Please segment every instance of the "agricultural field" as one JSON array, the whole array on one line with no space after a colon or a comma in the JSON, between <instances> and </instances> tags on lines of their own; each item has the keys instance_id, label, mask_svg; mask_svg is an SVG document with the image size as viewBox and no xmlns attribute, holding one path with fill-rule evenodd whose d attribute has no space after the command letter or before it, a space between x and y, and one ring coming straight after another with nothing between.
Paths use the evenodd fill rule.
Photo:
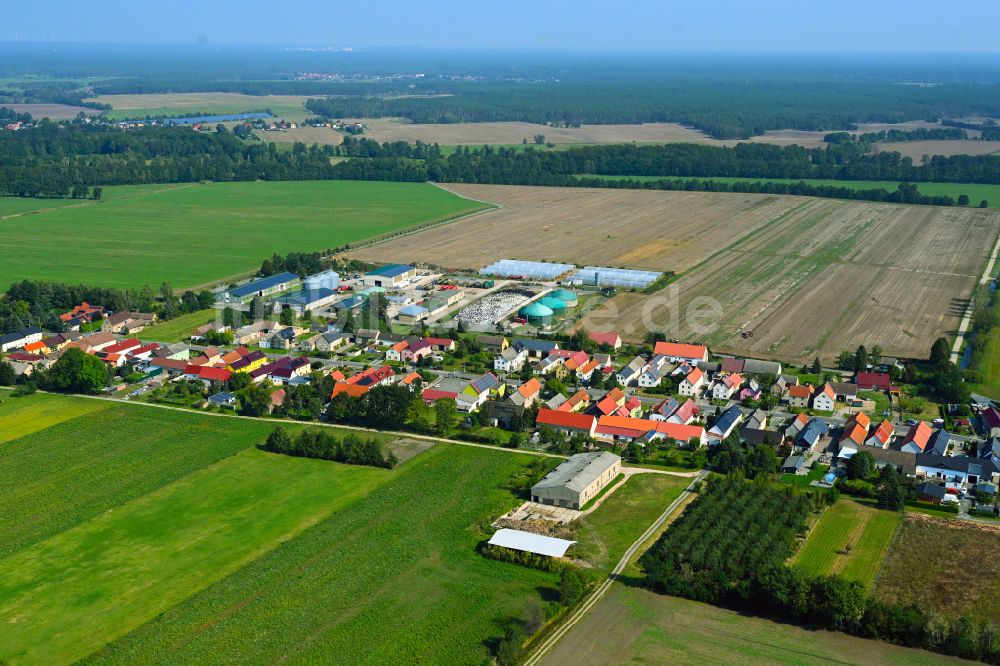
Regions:
<instances>
[{"instance_id":1,"label":"agricultural field","mask_svg":"<svg viewBox=\"0 0 1000 666\"><path fill-rule=\"evenodd\" d=\"M0 227L0 290L16 280L27 278L114 287L139 287L169 281L177 289L217 283L255 270L263 259L277 252L322 250L427 223L449 219L484 207L428 184L345 181L300 181L191 184L130 189L119 195L116 188L107 188L108 200L93 204L51 209L42 214L7 218ZM63 247L74 247L72 254L60 251Z\"/></svg>"},{"instance_id":2,"label":"agricultural field","mask_svg":"<svg viewBox=\"0 0 1000 666\"><path fill-rule=\"evenodd\" d=\"M539 663L554 666L571 663L602 665L627 663L658 664L745 664L827 665L832 663L879 666L890 664L913 666L965 662L945 656L827 631L806 629L787 623L780 623L693 601L658 594L615 582L607 595L598 602Z\"/></svg>"},{"instance_id":3,"label":"agricultural field","mask_svg":"<svg viewBox=\"0 0 1000 666\"><path fill-rule=\"evenodd\" d=\"M805 543L793 558L792 565L810 576L837 574L849 580L855 580L870 588L877 575L902 519L902 514L880 510L848 499L842 499L833 506L826 510L809 535Z\"/></svg>"},{"instance_id":4,"label":"agricultural field","mask_svg":"<svg viewBox=\"0 0 1000 666\"><path fill-rule=\"evenodd\" d=\"M874 593L877 598L906 605L913 603L935 610L947 616L956 616L967 613L984 618L1000 619L1000 528L996 527L908 514L886 558L884 567L875 585Z\"/></svg>"},{"instance_id":5,"label":"agricultural field","mask_svg":"<svg viewBox=\"0 0 1000 666\"><path fill-rule=\"evenodd\" d=\"M487 522L520 501L499 486L523 469L529 458L501 451L439 446L412 460L398 478L165 613L93 655L89 663L172 663L198 661L208 653L225 662L316 662L335 654L342 663L399 663L403 662L482 663L487 660L487 640L501 633L501 621L521 614L528 599L554 593L555 574L488 559L475 552Z\"/></svg>"},{"instance_id":6,"label":"agricultural field","mask_svg":"<svg viewBox=\"0 0 1000 666\"><path fill-rule=\"evenodd\" d=\"M880 345L885 353L905 357L926 357L935 338L954 334L1000 230L1000 214L983 210L894 205L798 198L797 205L753 234L718 249L712 257L684 274L665 292L651 296L632 293L619 294L605 307L589 314L590 327L621 331L625 338L642 339L648 330L663 329L668 337L704 342L717 351L806 362L817 356L829 363L844 349ZM691 316L699 304L718 313L717 324ZM751 339L741 336L746 329L754 331ZM677 293L676 302L664 297Z\"/></svg>"},{"instance_id":7,"label":"agricultural field","mask_svg":"<svg viewBox=\"0 0 1000 666\"><path fill-rule=\"evenodd\" d=\"M104 112L100 110L81 106L61 104L29 103L25 104L2 104L1 106L12 109L18 113L30 113L33 119L49 118L51 120L67 120L76 118L82 112L88 115L102 115Z\"/></svg>"},{"instance_id":8,"label":"agricultural field","mask_svg":"<svg viewBox=\"0 0 1000 666\"><path fill-rule=\"evenodd\" d=\"M135 94L107 95L90 98L85 101L112 105L112 110L104 113L109 119L143 118L149 116L220 115L256 112L269 109L276 119L299 121L311 115L303 106L309 96L255 96L236 93L166 93L162 94Z\"/></svg>"},{"instance_id":9,"label":"agricultural field","mask_svg":"<svg viewBox=\"0 0 1000 666\"><path fill-rule=\"evenodd\" d=\"M69 199L40 199L34 198L0 197L0 220L13 216L35 213L49 209L62 207L74 204L79 204L82 202Z\"/></svg>"},{"instance_id":10,"label":"agricultural field","mask_svg":"<svg viewBox=\"0 0 1000 666\"><path fill-rule=\"evenodd\" d=\"M189 337L194 330L206 324L214 322L217 317L221 317L221 310L207 309L185 314L172 319L160 322L142 330L139 335L140 339L169 343L178 342Z\"/></svg>"},{"instance_id":11,"label":"agricultural field","mask_svg":"<svg viewBox=\"0 0 1000 666\"><path fill-rule=\"evenodd\" d=\"M768 224L802 202L794 198L775 196L485 185L448 184L446 189L464 197L496 204L503 207L461 222L419 232L419 244L407 239L389 241L350 254L364 259L394 261L423 261L451 267L479 268L502 258L571 262L681 272L699 264L719 248ZM733 229L733 220L739 220L739 229Z\"/></svg>"},{"instance_id":12,"label":"agricultural field","mask_svg":"<svg viewBox=\"0 0 1000 666\"><path fill-rule=\"evenodd\" d=\"M903 156L912 158L917 165L924 156L985 155L1000 153L1000 141L966 140L928 140L924 141L910 141L879 143L874 147L881 152L900 152Z\"/></svg>"},{"instance_id":13,"label":"agricultural field","mask_svg":"<svg viewBox=\"0 0 1000 666\"><path fill-rule=\"evenodd\" d=\"M99 400L72 398L59 395L36 393L29 396L14 397L7 391L0 390L0 444L16 439L84 415L91 415L107 408L110 404Z\"/></svg>"}]
</instances>

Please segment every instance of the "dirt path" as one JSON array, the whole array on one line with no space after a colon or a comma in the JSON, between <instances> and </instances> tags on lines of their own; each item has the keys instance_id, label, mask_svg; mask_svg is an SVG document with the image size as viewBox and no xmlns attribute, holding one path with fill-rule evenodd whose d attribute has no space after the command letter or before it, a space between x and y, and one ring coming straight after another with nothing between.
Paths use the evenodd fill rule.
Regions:
<instances>
[{"instance_id":1,"label":"dirt path","mask_svg":"<svg viewBox=\"0 0 1000 666\"><path fill-rule=\"evenodd\" d=\"M951 354L950 361L955 364L959 363L961 349L971 322L974 306L971 298L969 303L959 325L958 330ZM1000 235L999 233L996 242L979 281L979 284L986 284L990 281L995 264L1000 253Z\"/></svg>"},{"instance_id":2,"label":"dirt path","mask_svg":"<svg viewBox=\"0 0 1000 666\"><path fill-rule=\"evenodd\" d=\"M109 201L111 202L120 201L153 195L165 192L171 192L192 187L196 187L203 184L199 182L197 183L182 183L178 184L174 187L168 187L158 190L126 195L109 200L82 200L78 203L65 206L46 208L0 216L0 221L31 215L36 215L58 210L63 210L101 204ZM39 198L42 201L46 200Z\"/></svg>"}]
</instances>

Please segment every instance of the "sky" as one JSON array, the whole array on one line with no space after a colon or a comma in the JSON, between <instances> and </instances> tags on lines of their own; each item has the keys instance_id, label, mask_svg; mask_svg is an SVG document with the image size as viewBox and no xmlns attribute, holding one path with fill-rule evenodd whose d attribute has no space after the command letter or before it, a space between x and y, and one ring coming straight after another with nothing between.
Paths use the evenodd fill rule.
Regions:
<instances>
[{"instance_id":1,"label":"sky","mask_svg":"<svg viewBox=\"0 0 1000 666\"><path fill-rule=\"evenodd\" d=\"M512 49L810 51L903 51L1000 52L1000 3L995 0L832 0L629 0L621 3L604 0L351 0L281 2L256 0L183 0L159 4L114 0L86 3L75 0L39 0L19 3L15 11L5 12L0 27L0 41L62 41L262 44L346 47L417 47L431 49Z\"/></svg>"}]
</instances>

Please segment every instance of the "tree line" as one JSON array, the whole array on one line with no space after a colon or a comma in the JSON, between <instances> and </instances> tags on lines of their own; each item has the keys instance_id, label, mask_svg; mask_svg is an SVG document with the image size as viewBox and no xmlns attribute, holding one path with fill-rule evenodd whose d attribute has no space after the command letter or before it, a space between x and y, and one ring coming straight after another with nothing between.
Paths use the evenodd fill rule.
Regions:
<instances>
[{"instance_id":1,"label":"tree line","mask_svg":"<svg viewBox=\"0 0 1000 666\"><path fill-rule=\"evenodd\" d=\"M392 452L383 454L381 442L375 438L362 438L353 434L348 434L339 439L327 430L319 428L312 428L304 430L294 437L288 434L286 430L279 425L267 438L262 448L267 451L291 456L321 459L355 465L362 465L392 469L398 461Z\"/></svg>"}]
</instances>

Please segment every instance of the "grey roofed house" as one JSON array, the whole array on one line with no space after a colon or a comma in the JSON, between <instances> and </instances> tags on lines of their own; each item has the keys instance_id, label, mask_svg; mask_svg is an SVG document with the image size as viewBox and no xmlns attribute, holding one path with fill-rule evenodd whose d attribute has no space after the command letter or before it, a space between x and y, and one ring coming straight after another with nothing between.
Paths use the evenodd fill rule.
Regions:
<instances>
[{"instance_id":1,"label":"grey roofed house","mask_svg":"<svg viewBox=\"0 0 1000 666\"><path fill-rule=\"evenodd\" d=\"M503 345L505 339L503 336L483 335L478 335L475 339L476 343L480 345L485 349L492 351L499 351Z\"/></svg>"},{"instance_id":2,"label":"grey roofed house","mask_svg":"<svg viewBox=\"0 0 1000 666\"><path fill-rule=\"evenodd\" d=\"M380 331L377 329L358 329L354 334L354 340L358 343L365 343L377 341L380 335Z\"/></svg>"},{"instance_id":3,"label":"grey roofed house","mask_svg":"<svg viewBox=\"0 0 1000 666\"><path fill-rule=\"evenodd\" d=\"M722 364L718 362L702 361L698 361L695 366L705 372L716 373L721 371Z\"/></svg>"},{"instance_id":4,"label":"grey roofed house","mask_svg":"<svg viewBox=\"0 0 1000 666\"><path fill-rule=\"evenodd\" d=\"M799 433L796 441L799 446L804 445L809 448L813 447L821 437L827 435L829 431L829 427L826 422L813 418Z\"/></svg>"},{"instance_id":5,"label":"grey roofed house","mask_svg":"<svg viewBox=\"0 0 1000 666\"><path fill-rule=\"evenodd\" d=\"M940 470L947 476L976 477L975 481L992 480L998 469L990 459L965 456L944 456L928 453L916 454L916 463L919 468L923 468L921 474L929 471Z\"/></svg>"},{"instance_id":6,"label":"grey roofed house","mask_svg":"<svg viewBox=\"0 0 1000 666\"><path fill-rule=\"evenodd\" d=\"M558 393L545 403L547 409L556 409L560 406L567 401L567 398L560 393Z\"/></svg>"},{"instance_id":7,"label":"grey roofed house","mask_svg":"<svg viewBox=\"0 0 1000 666\"><path fill-rule=\"evenodd\" d=\"M743 374L772 375L780 375L782 370L782 366L780 362L752 359L745 359L743 367Z\"/></svg>"},{"instance_id":8,"label":"grey roofed house","mask_svg":"<svg viewBox=\"0 0 1000 666\"><path fill-rule=\"evenodd\" d=\"M885 449L878 447L865 446L862 450L872 455L875 460L877 467L882 467L886 465L892 465L902 474L906 476L914 476L916 471L916 454L905 452L891 448Z\"/></svg>"},{"instance_id":9,"label":"grey roofed house","mask_svg":"<svg viewBox=\"0 0 1000 666\"><path fill-rule=\"evenodd\" d=\"M738 405L734 405L722 413L709 430L708 434L716 439L720 440L726 437L732 431L742 418L743 414Z\"/></svg>"},{"instance_id":10,"label":"grey roofed house","mask_svg":"<svg viewBox=\"0 0 1000 666\"><path fill-rule=\"evenodd\" d=\"M782 443L783 437L780 432L768 430L745 427L740 430L740 437L748 446L755 446L763 444L774 445L778 445Z\"/></svg>"},{"instance_id":11,"label":"grey roofed house","mask_svg":"<svg viewBox=\"0 0 1000 666\"><path fill-rule=\"evenodd\" d=\"M510 343L514 346L527 350L530 355L538 357L542 357L547 356L550 352L559 348L558 343L550 340L545 340L525 338L516 338Z\"/></svg>"},{"instance_id":12,"label":"grey roofed house","mask_svg":"<svg viewBox=\"0 0 1000 666\"><path fill-rule=\"evenodd\" d=\"M925 449L924 453L930 453L941 456L946 455L950 441L950 434L943 428L934 432L929 441Z\"/></svg>"},{"instance_id":13,"label":"grey roofed house","mask_svg":"<svg viewBox=\"0 0 1000 666\"><path fill-rule=\"evenodd\" d=\"M764 410L757 408L747 418L743 428L758 429L763 429L768 416Z\"/></svg>"},{"instance_id":14,"label":"grey roofed house","mask_svg":"<svg viewBox=\"0 0 1000 666\"><path fill-rule=\"evenodd\" d=\"M985 442L978 452L979 458L989 459L1000 468L1000 438L994 437Z\"/></svg>"},{"instance_id":15,"label":"grey roofed house","mask_svg":"<svg viewBox=\"0 0 1000 666\"><path fill-rule=\"evenodd\" d=\"M842 401L853 400L857 398L858 387L857 384L848 382L830 382L830 385L834 392L837 399Z\"/></svg>"},{"instance_id":16,"label":"grey roofed house","mask_svg":"<svg viewBox=\"0 0 1000 666\"><path fill-rule=\"evenodd\" d=\"M531 488L532 501L541 503L578 509L615 478L620 470L621 458L607 451L574 454L549 473Z\"/></svg>"},{"instance_id":17,"label":"grey roofed house","mask_svg":"<svg viewBox=\"0 0 1000 666\"><path fill-rule=\"evenodd\" d=\"M234 404L236 400L236 396L230 392L222 391L213 395L208 398L209 402L220 405L230 405Z\"/></svg>"},{"instance_id":18,"label":"grey roofed house","mask_svg":"<svg viewBox=\"0 0 1000 666\"><path fill-rule=\"evenodd\" d=\"M782 464L782 471L786 473L798 473L803 468L805 461L803 455L789 455Z\"/></svg>"},{"instance_id":19,"label":"grey roofed house","mask_svg":"<svg viewBox=\"0 0 1000 666\"><path fill-rule=\"evenodd\" d=\"M607 353L596 353L591 357L603 367L608 366L611 362L611 355Z\"/></svg>"},{"instance_id":20,"label":"grey roofed house","mask_svg":"<svg viewBox=\"0 0 1000 666\"><path fill-rule=\"evenodd\" d=\"M919 484L915 487L915 491L918 497L927 497L939 500L943 499L947 491L945 487L929 482L924 482Z\"/></svg>"}]
</instances>

